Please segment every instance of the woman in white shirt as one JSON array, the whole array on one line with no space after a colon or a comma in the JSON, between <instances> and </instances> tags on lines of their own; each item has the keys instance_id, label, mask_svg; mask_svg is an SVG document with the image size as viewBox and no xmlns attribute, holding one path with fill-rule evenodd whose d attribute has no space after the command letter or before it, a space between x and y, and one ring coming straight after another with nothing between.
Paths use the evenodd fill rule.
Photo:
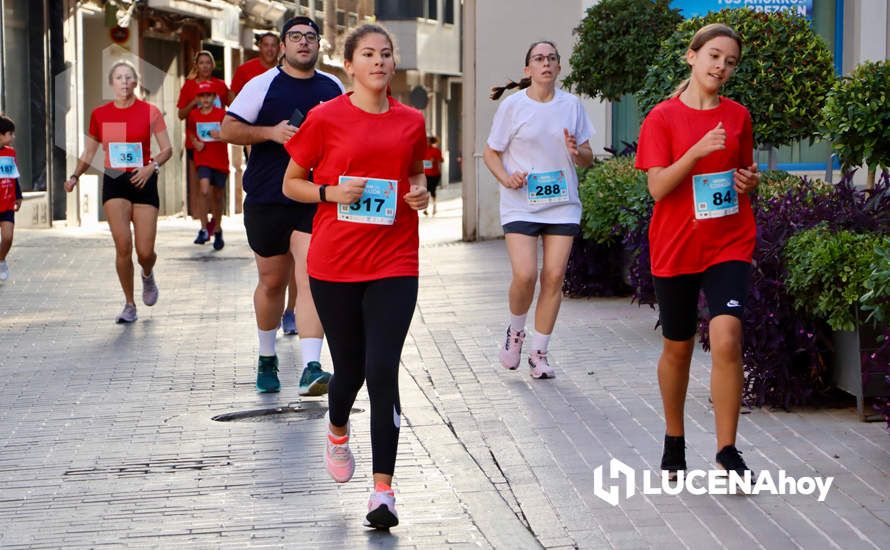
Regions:
<instances>
[{"instance_id":1,"label":"woman in white shirt","mask_svg":"<svg viewBox=\"0 0 890 550\"><path fill-rule=\"evenodd\" d=\"M560 305L564 276L574 237L580 233L581 204L578 194L578 180L575 166L586 167L592 163L593 153L588 142L594 131L578 97L556 88L560 68L560 55L551 41L538 41L530 47L525 56L524 78L518 83L510 81L506 86L493 88L491 98L497 101L506 89L517 88L521 90L503 100L496 113L484 153L485 164L500 183L500 214L512 268L512 278L508 294L510 319L505 341L500 347L499 356L502 366L512 370L518 368L525 335L525 321L533 299L538 274L537 259L538 237L543 238L543 266L540 273L541 287L535 314L535 327L528 360L532 378L553 378L554 372L547 359L547 349Z\"/></svg>"}]
</instances>

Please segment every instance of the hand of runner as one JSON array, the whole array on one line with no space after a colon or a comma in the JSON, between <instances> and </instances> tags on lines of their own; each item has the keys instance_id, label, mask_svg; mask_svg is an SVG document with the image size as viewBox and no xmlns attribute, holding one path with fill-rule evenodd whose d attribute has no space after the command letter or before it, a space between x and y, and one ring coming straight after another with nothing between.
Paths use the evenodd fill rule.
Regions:
<instances>
[{"instance_id":1,"label":"hand of runner","mask_svg":"<svg viewBox=\"0 0 890 550\"><path fill-rule=\"evenodd\" d=\"M196 138L193 138L192 142L194 147L197 151L203 151L204 147L205 147L205 143L200 140Z\"/></svg>"},{"instance_id":2,"label":"hand of runner","mask_svg":"<svg viewBox=\"0 0 890 550\"><path fill-rule=\"evenodd\" d=\"M403 195L403 198L408 205L414 210L419 210L424 209L428 206L429 198L429 193L426 188L418 185L411 185L409 193Z\"/></svg>"},{"instance_id":3,"label":"hand of runner","mask_svg":"<svg viewBox=\"0 0 890 550\"><path fill-rule=\"evenodd\" d=\"M138 189L142 189L154 172L154 166L150 164L139 169L131 175L130 182Z\"/></svg>"},{"instance_id":4,"label":"hand of runner","mask_svg":"<svg viewBox=\"0 0 890 550\"><path fill-rule=\"evenodd\" d=\"M269 139L283 145L299 130L295 127L290 125L287 120L283 120L275 126L269 129Z\"/></svg>"},{"instance_id":5,"label":"hand of runner","mask_svg":"<svg viewBox=\"0 0 890 550\"><path fill-rule=\"evenodd\" d=\"M363 178L351 178L343 181L337 185L328 187L326 192L328 197L331 197L331 191L335 191L334 201L341 204L351 204L360 199L364 191L367 179Z\"/></svg>"},{"instance_id":6,"label":"hand of runner","mask_svg":"<svg viewBox=\"0 0 890 550\"><path fill-rule=\"evenodd\" d=\"M743 194L751 192L759 185L760 179L760 175L756 162L745 169L739 169L735 171L734 178L735 188L738 193Z\"/></svg>"},{"instance_id":7,"label":"hand of runner","mask_svg":"<svg viewBox=\"0 0 890 550\"><path fill-rule=\"evenodd\" d=\"M221 135L219 130L214 129L209 131L209 135L216 140L221 140Z\"/></svg>"},{"instance_id":8,"label":"hand of runner","mask_svg":"<svg viewBox=\"0 0 890 550\"><path fill-rule=\"evenodd\" d=\"M579 156L580 152L578 148L577 142L574 136L569 133L568 129L564 128L564 135L566 147L573 159L574 160Z\"/></svg>"},{"instance_id":9,"label":"hand of runner","mask_svg":"<svg viewBox=\"0 0 890 550\"><path fill-rule=\"evenodd\" d=\"M18 212L20 209L22 203L22 199L16 199L14 207L14 211Z\"/></svg>"},{"instance_id":10,"label":"hand of runner","mask_svg":"<svg viewBox=\"0 0 890 550\"><path fill-rule=\"evenodd\" d=\"M518 189L526 185L527 172L517 171L510 175L506 181L502 181L501 184L510 189Z\"/></svg>"},{"instance_id":11,"label":"hand of runner","mask_svg":"<svg viewBox=\"0 0 890 550\"><path fill-rule=\"evenodd\" d=\"M714 128L703 136L690 150L690 151L696 159L704 158L712 152L725 149L726 137L726 131L723 127L722 122L719 122Z\"/></svg>"},{"instance_id":12,"label":"hand of runner","mask_svg":"<svg viewBox=\"0 0 890 550\"><path fill-rule=\"evenodd\" d=\"M70 178L64 182L64 187L67 193L68 192L72 192L77 185L78 181L78 179L77 179L73 177Z\"/></svg>"}]
</instances>

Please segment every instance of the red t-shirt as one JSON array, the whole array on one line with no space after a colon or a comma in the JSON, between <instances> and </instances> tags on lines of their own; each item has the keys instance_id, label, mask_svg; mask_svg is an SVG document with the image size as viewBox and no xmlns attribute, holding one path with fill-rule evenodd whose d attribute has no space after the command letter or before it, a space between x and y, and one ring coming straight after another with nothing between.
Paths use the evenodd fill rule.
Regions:
<instances>
[{"instance_id":1,"label":"red t-shirt","mask_svg":"<svg viewBox=\"0 0 890 550\"><path fill-rule=\"evenodd\" d=\"M198 84L196 79L187 79L181 89L177 104L177 109L181 109L191 102L196 97L198 89L197 88ZM219 108L228 104L228 94L229 90L224 81L215 77L211 77L209 81L212 85L219 101ZM186 136L195 131L195 127L190 127L187 121L186 128ZM192 143L186 139L186 149L190 150L194 148Z\"/></svg>"},{"instance_id":2,"label":"red t-shirt","mask_svg":"<svg viewBox=\"0 0 890 550\"><path fill-rule=\"evenodd\" d=\"M203 150L194 149L194 161L196 167L205 166L217 171L228 173L229 169L228 144L222 141L205 141ZM220 108L213 107L207 114L202 113L200 109L194 109L189 113L187 127L194 128L194 131L189 131L187 137L190 143L192 138L197 136L197 123L221 123L225 115L225 111Z\"/></svg>"},{"instance_id":3,"label":"red t-shirt","mask_svg":"<svg viewBox=\"0 0 890 550\"><path fill-rule=\"evenodd\" d=\"M132 105L123 109L116 107L113 101L98 107L92 111L89 128L89 135L101 143L105 154L105 168L111 168L110 143L126 143L130 144L141 143L142 159L142 166L147 165L151 162L150 141L152 135L166 129L166 125L160 110L155 106L142 100L136 99ZM116 168L123 171L134 171L138 168Z\"/></svg>"},{"instance_id":4,"label":"red t-shirt","mask_svg":"<svg viewBox=\"0 0 890 550\"><path fill-rule=\"evenodd\" d=\"M21 198L21 192L18 183L19 178L7 177L0 177L0 212L4 212L14 210L17 198ZM16 155L15 151L11 146L0 147L0 157L12 157L14 163Z\"/></svg>"},{"instance_id":5,"label":"red t-shirt","mask_svg":"<svg viewBox=\"0 0 890 550\"><path fill-rule=\"evenodd\" d=\"M336 203L320 203L314 218L312 236L307 259L309 275L320 280L339 282L355 282L402 276L418 276L418 215L402 198L410 189L409 178L413 164L422 160L426 146L425 122L421 113L388 97L390 108L386 113L373 114L363 111L352 104L348 93L314 107L308 114L300 129L284 146L292 158L302 168L313 169L314 183L336 186L340 175L397 180L396 211L393 225L376 225L338 220Z\"/></svg>"},{"instance_id":6,"label":"red t-shirt","mask_svg":"<svg viewBox=\"0 0 890 550\"><path fill-rule=\"evenodd\" d=\"M712 265L733 260L751 262L756 239L756 227L748 196L740 193L738 202L739 210L736 214L711 219L695 219L692 175L722 172L732 169L746 168L753 163L753 138L751 117L747 109L737 102L721 97L717 108L705 110L693 109L675 97L660 103L651 111L642 124L635 167L644 171L654 167L667 167L674 163L708 132L721 122L726 131L726 149L712 153L697 162L692 170L674 190L655 204L649 230L652 271L654 276L665 277L702 272Z\"/></svg>"},{"instance_id":7,"label":"red t-shirt","mask_svg":"<svg viewBox=\"0 0 890 550\"><path fill-rule=\"evenodd\" d=\"M271 68L263 65L259 57L257 57L246 62L239 66L234 73L231 85L231 90L235 95L239 94L246 83L253 78L265 72Z\"/></svg>"},{"instance_id":8,"label":"red t-shirt","mask_svg":"<svg viewBox=\"0 0 890 550\"><path fill-rule=\"evenodd\" d=\"M440 149L434 146L428 145L424 157L424 174L427 176L441 176L441 171L440 167L443 157ZM432 166L429 168L426 166Z\"/></svg>"}]
</instances>

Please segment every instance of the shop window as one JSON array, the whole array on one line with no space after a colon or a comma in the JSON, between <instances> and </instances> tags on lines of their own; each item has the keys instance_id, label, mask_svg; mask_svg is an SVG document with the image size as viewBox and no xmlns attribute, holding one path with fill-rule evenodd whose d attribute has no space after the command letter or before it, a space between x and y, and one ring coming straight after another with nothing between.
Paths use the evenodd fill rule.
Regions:
<instances>
[{"instance_id":1,"label":"shop window","mask_svg":"<svg viewBox=\"0 0 890 550\"><path fill-rule=\"evenodd\" d=\"M443 19L444 23L449 24L454 24L455 18L454 0L445 0L444 5L444 10Z\"/></svg>"}]
</instances>

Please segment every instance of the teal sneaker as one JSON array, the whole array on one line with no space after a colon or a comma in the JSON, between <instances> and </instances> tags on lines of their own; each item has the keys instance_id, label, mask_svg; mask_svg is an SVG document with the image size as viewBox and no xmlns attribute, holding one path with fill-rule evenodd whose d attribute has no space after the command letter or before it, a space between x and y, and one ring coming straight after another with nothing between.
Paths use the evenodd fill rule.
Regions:
<instances>
[{"instance_id":1,"label":"teal sneaker","mask_svg":"<svg viewBox=\"0 0 890 550\"><path fill-rule=\"evenodd\" d=\"M277 374L278 370L278 360L277 356L259 356L256 385L257 391L261 393L274 393L280 391L280 382Z\"/></svg>"},{"instance_id":2,"label":"teal sneaker","mask_svg":"<svg viewBox=\"0 0 890 550\"><path fill-rule=\"evenodd\" d=\"M327 393L331 374L322 370L319 362L311 361L304 369L301 376L298 393L302 396L319 396Z\"/></svg>"}]
</instances>

